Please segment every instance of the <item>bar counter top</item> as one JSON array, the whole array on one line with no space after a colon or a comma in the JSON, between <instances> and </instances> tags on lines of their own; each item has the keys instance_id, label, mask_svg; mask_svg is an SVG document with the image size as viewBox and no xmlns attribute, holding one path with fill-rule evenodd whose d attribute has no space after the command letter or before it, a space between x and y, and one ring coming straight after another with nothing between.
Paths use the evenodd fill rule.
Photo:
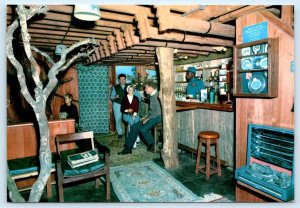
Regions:
<instances>
[{"instance_id":1,"label":"bar counter top","mask_svg":"<svg viewBox=\"0 0 300 208\"><path fill-rule=\"evenodd\" d=\"M234 112L234 110L233 105L229 104L216 104L204 103L188 101L176 101L176 110L179 111L187 110L204 109L208 109L221 111Z\"/></svg>"}]
</instances>

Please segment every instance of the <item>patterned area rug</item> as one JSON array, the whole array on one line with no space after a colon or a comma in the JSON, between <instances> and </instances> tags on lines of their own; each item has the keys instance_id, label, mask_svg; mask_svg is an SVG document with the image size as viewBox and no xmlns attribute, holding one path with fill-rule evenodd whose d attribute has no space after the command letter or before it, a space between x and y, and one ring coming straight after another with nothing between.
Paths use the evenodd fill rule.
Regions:
<instances>
[{"instance_id":1,"label":"patterned area rug","mask_svg":"<svg viewBox=\"0 0 300 208\"><path fill-rule=\"evenodd\" d=\"M110 165L111 167L123 165L126 165L134 163L138 163L152 160L156 158L160 158L160 154L158 153L147 152L147 148L145 144L141 141L139 145L138 145L135 150L134 148L132 154L122 155L118 155L117 153L123 150L125 141L125 139L117 139L117 136L114 135L108 136L96 134L95 137L96 140L103 145L107 146L109 147L111 151L110 156Z\"/></svg>"},{"instance_id":2,"label":"patterned area rug","mask_svg":"<svg viewBox=\"0 0 300 208\"><path fill-rule=\"evenodd\" d=\"M112 167L111 170L111 181L115 192L121 202L211 202L222 198L222 196L213 193L200 197L196 195L191 191L184 186L163 169L152 161L146 161L148 162L129 164L131 165Z\"/></svg>"}]
</instances>

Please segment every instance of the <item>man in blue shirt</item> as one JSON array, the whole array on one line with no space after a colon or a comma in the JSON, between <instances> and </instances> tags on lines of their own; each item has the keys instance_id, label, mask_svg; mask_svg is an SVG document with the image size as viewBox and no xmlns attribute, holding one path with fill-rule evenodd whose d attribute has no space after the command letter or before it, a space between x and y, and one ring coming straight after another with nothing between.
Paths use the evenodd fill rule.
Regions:
<instances>
[{"instance_id":1,"label":"man in blue shirt","mask_svg":"<svg viewBox=\"0 0 300 208\"><path fill-rule=\"evenodd\" d=\"M201 93L201 89L205 89L205 85L203 81L204 80L197 79L195 76L196 72L196 68L194 67L188 67L185 78L188 83L186 90L187 95L193 95L193 99L194 98L196 97L196 93Z\"/></svg>"}]
</instances>

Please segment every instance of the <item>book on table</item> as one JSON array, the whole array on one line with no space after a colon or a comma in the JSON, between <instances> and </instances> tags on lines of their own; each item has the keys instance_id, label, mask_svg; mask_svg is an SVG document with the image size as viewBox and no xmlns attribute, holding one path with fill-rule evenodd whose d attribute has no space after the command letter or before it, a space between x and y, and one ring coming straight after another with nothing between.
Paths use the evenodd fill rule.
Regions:
<instances>
[{"instance_id":1,"label":"book on table","mask_svg":"<svg viewBox=\"0 0 300 208\"><path fill-rule=\"evenodd\" d=\"M97 152L95 150L91 150L89 151L83 152L67 156L68 162L72 168L74 167L78 167L83 165L98 161L99 158Z\"/></svg>"}]
</instances>

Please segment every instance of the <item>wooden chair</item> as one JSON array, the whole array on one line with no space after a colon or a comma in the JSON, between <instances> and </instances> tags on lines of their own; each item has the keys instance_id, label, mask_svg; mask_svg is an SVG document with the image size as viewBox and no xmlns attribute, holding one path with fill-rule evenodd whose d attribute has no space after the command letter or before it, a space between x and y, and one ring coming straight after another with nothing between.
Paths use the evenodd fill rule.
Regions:
<instances>
[{"instance_id":1,"label":"wooden chair","mask_svg":"<svg viewBox=\"0 0 300 208\"><path fill-rule=\"evenodd\" d=\"M154 135L154 152L156 153L158 150L159 136L162 136L163 132L163 128L162 123L158 123L160 124L155 125L153 129Z\"/></svg>"},{"instance_id":2,"label":"wooden chair","mask_svg":"<svg viewBox=\"0 0 300 208\"><path fill-rule=\"evenodd\" d=\"M109 148L100 145L98 148L99 160L90 164L84 165L80 167L73 168L68 164L66 155L61 151L61 147L63 144L72 142L73 143L83 142L87 143L91 146L90 150L95 150L93 137L93 131L88 131L90 132L73 133L57 135L56 138L56 143L57 151L59 158L57 161L57 182L58 186L59 202L64 202L64 198L63 185L71 183L76 181L80 181L91 178L96 178L96 188L98 188L100 180L100 176L105 176L106 192L106 199L110 201L110 177L109 154ZM83 151L77 148L77 152L83 152ZM103 153L102 155L99 153Z\"/></svg>"}]
</instances>

